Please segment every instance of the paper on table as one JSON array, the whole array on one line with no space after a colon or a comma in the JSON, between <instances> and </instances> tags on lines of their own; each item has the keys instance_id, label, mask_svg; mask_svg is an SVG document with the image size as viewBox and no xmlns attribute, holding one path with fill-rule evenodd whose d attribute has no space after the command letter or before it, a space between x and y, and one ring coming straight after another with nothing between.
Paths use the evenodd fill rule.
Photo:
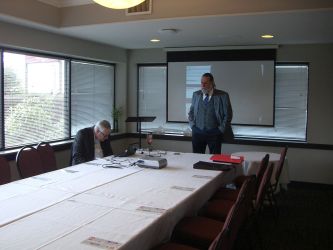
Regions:
<instances>
[{"instance_id":1,"label":"paper on table","mask_svg":"<svg viewBox=\"0 0 333 250\"><path fill-rule=\"evenodd\" d=\"M84 244L85 244L98 247L104 249L112 250L117 249L121 246L121 244L117 242L112 241L103 239L96 237L95 237L92 236L87 239L81 242Z\"/></svg>"}]
</instances>

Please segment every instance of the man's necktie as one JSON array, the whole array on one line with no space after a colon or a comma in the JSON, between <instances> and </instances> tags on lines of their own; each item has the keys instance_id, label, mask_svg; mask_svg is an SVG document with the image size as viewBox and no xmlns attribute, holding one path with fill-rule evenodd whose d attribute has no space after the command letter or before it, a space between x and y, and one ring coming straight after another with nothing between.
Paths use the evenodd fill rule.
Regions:
<instances>
[{"instance_id":1,"label":"man's necktie","mask_svg":"<svg viewBox=\"0 0 333 250\"><path fill-rule=\"evenodd\" d=\"M209 101L209 96L210 95L206 94L204 100L205 105L207 105Z\"/></svg>"}]
</instances>

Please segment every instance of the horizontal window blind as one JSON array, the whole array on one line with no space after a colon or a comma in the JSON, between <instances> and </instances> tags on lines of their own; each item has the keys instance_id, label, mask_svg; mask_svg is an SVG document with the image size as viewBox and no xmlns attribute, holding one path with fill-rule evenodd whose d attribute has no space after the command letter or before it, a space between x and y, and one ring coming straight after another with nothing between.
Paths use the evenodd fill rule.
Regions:
<instances>
[{"instance_id":1,"label":"horizontal window blind","mask_svg":"<svg viewBox=\"0 0 333 250\"><path fill-rule=\"evenodd\" d=\"M308 84L308 65L304 64L279 64L275 66L276 81L275 86L275 108L274 113L275 122L274 127L244 126L233 126L234 132L237 137L256 138L281 139L304 141L306 140L307 112ZM158 133L160 132L182 134L188 134L190 131L188 124L166 122L165 112L166 110L166 97L161 90L165 88L166 80L166 74L165 76L166 67L146 66L139 66L139 91L138 95L139 101L139 115L155 115L158 117L154 123L143 123L142 129L147 130L152 130ZM209 72L210 68L198 67L192 68L187 68L186 85L186 110L189 110L193 91L200 89L200 85L191 80L204 72Z\"/></svg>"},{"instance_id":2,"label":"horizontal window blind","mask_svg":"<svg viewBox=\"0 0 333 250\"><path fill-rule=\"evenodd\" d=\"M69 107L69 94L68 83L66 80L66 61L61 59L5 51L3 54L4 70L4 94L3 98L4 108L4 122L5 126L4 135L5 135L4 142L6 148L14 147L29 144L33 144L41 141L60 140L68 137Z\"/></svg>"},{"instance_id":3,"label":"horizontal window blind","mask_svg":"<svg viewBox=\"0 0 333 250\"><path fill-rule=\"evenodd\" d=\"M94 63L78 61L72 61L71 64L71 134L74 136L79 129L92 126L99 120L107 120L112 122L111 116L114 102L113 92L114 94L114 66L106 64Z\"/></svg>"},{"instance_id":4,"label":"horizontal window blind","mask_svg":"<svg viewBox=\"0 0 333 250\"><path fill-rule=\"evenodd\" d=\"M153 127L159 127L165 125L166 115L166 97L165 93L166 85L166 66L152 66L154 67L146 66L140 66L139 69L139 116L156 116L156 119L152 122L146 123L142 123L142 128Z\"/></svg>"}]
</instances>

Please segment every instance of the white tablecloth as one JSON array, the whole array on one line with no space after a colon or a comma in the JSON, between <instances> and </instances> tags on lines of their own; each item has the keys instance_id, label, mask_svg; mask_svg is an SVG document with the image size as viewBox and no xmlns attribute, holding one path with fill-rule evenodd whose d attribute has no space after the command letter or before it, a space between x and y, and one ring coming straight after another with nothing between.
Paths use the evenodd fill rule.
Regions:
<instances>
[{"instance_id":1,"label":"white tablecloth","mask_svg":"<svg viewBox=\"0 0 333 250\"><path fill-rule=\"evenodd\" d=\"M193 169L193 164L200 160L208 161L210 155L180 153L180 155L169 152L165 157L168 161L168 167L159 170L147 169L130 166L119 169L111 169L102 168L98 165L84 164L69 168L73 171L60 170L33 178L14 183L8 184L7 189L11 184L16 188L21 185L23 189L22 193L18 191L6 198L0 191L0 197L4 197L0 202L0 207L5 205L11 197L17 206L25 209L15 209L2 218L5 222L0 228L0 249L96 249L96 243L100 248L117 249L148 249L170 237L173 227L183 216L194 214L210 197L213 192L220 186L231 181L236 175L235 170L225 172ZM27 203L33 193L36 198L31 204ZM74 176L78 174L75 178L69 178L67 174ZM45 185L37 182L45 180ZM51 194L48 198L47 191ZM47 196L47 202L43 202ZM63 175L63 179L58 176ZM43 192L40 196L38 192Z\"/></svg>"},{"instance_id":2,"label":"white tablecloth","mask_svg":"<svg viewBox=\"0 0 333 250\"><path fill-rule=\"evenodd\" d=\"M280 154L269 152L236 152L238 153L234 153L231 155L238 156L244 156L243 169L245 175L252 175L256 174L257 170L260 165L262 158L267 154L269 154L269 162L274 164L274 168L271 180L271 183L275 183L275 174L280 158ZM289 181L288 167L288 163L287 158L284 163L283 169L279 180L280 184L285 188L286 188Z\"/></svg>"}]
</instances>

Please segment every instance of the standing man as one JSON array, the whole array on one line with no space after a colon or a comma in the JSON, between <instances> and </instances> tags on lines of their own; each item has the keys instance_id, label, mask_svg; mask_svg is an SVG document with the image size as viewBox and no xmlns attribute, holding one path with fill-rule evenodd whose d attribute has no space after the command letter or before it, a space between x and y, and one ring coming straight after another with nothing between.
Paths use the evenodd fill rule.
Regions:
<instances>
[{"instance_id":1,"label":"standing man","mask_svg":"<svg viewBox=\"0 0 333 250\"><path fill-rule=\"evenodd\" d=\"M234 137L231 125L232 115L232 108L228 93L224 91L216 89L213 75L210 73L206 73L202 75L201 82L201 90L197 91L193 93L192 102L188 116L190 126L192 129L192 145L194 153L205 153L206 147L208 144L210 154L220 154L222 141L228 140Z\"/></svg>"},{"instance_id":2,"label":"standing man","mask_svg":"<svg viewBox=\"0 0 333 250\"><path fill-rule=\"evenodd\" d=\"M78 164L93 160L97 158L105 157L113 154L110 142L110 137L111 127L109 122L105 120L97 122L95 126L82 129L78 131L75 137L72 148L72 156L71 160L72 165Z\"/></svg>"}]
</instances>

